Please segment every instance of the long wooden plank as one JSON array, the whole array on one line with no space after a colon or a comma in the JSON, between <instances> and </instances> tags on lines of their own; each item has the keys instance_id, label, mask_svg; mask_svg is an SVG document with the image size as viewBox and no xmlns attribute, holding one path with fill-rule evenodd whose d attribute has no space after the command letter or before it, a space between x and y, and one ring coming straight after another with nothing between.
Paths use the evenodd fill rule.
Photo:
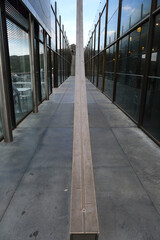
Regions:
<instances>
[{"instance_id":1,"label":"long wooden plank","mask_svg":"<svg viewBox=\"0 0 160 240\"><path fill-rule=\"evenodd\" d=\"M84 65L83 35L83 0L77 0L77 32L76 39L77 37L76 48L76 67L75 90L74 119L73 153L72 172L71 206L70 215L70 240L98 240L99 230L98 219L96 199L94 181L91 150L90 138L88 118L87 100L86 93L86 87Z\"/></svg>"}]
</instances>

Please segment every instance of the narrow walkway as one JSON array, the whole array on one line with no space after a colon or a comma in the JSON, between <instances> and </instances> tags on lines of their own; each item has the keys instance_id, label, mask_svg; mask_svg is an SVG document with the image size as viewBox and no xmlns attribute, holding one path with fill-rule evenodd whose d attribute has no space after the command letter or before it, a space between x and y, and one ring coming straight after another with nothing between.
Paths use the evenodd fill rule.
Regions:
<instances>
[{"instance_id":1,"label":"narrow walkway","mask_svg":"<svg viewBox=\"0 0 160 240\"><path fill-rule=\"evenodd\" d=\"M38 114L30 114L19 126L14 132L14 142L10 144L0 143L0 240L68 240L69 234L69 217L72 162L73 132L74 77L70 77L67 81L60 86L50 97L50 102L46 101L40 106ZM159 240L160 230L160 149L140 130L127 117L90 83L87 80L88 106L92 151L96 192L100 230L100 236L99 240Z\"/></svg>"}]
</instances>

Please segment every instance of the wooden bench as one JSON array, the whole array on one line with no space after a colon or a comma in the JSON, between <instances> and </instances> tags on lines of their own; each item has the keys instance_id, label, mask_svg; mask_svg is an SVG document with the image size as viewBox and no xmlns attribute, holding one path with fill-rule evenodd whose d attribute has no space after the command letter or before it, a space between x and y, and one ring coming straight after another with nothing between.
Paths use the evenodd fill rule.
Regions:
<instances>
[{"instance_id":1,"label":"wooden bench","mask_svg":"<svg viewBox=\"0 0 160 240\"><path fill-rule=\"evenodd\" d=\"M86 94L86 85L84 67L84 61L83 38L83 7L82 0L77 0L77 32L76 65L75 92L74 119L74 126L73 149L72 178L71 198L70 215L70 240L97 240L99 233L99 229L97 209L93 171L91 149L90 138L88 118L87 99Z\"/></svg>"}]
</instances>

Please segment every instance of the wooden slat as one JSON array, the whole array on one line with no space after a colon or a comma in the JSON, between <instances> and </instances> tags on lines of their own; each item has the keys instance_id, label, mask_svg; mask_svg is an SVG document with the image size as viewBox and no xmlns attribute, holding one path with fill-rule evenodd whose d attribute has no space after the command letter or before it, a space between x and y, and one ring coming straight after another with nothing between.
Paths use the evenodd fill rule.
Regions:
<instances>
[{"instance_id":1,"label":"wooden slat","mask_svg":"<svg viewBox=\"0 0 160 240\"><path fill-rule=\"evenodd\" d=\"M93 170L91 150L90 137L88 118L87 100L86 93L86 87L84 67L84 61L83 38L83 0L77 0L77 27L76 60L76 67L75 90L74 119L73 153L72 172L71 208L70 215L70 240L98 240L99 231L98 218L96 201Z\"/></svg>"}]
</instances>

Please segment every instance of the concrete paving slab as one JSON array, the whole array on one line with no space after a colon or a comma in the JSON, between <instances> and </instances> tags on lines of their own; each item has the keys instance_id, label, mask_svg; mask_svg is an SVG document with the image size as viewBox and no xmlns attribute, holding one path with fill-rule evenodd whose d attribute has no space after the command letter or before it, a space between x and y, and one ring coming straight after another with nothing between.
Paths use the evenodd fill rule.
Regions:
<instances>
[{"instance_id":1,"label":"concrete paving slab","mask_svg":"<svg viewBox=\"0 0 160 240\"><path fill-rule=\"evenodd\" d=\"M70 119L73 111L73 103L68 104L66 108L61 107L61 103L68 89L71 85L70 79L67 81L61 89L55 90L53 95L50 96L51 101L45 101L40 105L38 114L30 114L18 127L14 132L14 142L10 144L1 143L0 148L1 153L0 162L0 224L0 239L7 240L12 240L43 239L48 240L55 239L57 240L66 239L69 234L69 216L71 177L72 152L73 142L73 127L66 128L62 124L62 119L70 115L67 119ZM56 126L52 127L52 118L61 121L61 127L56 128ZM60 115L59 108L63 110ZM66 99L70 98L68 93ZM72 85L72 92L74 88ZM58 116L56 119L56 113Z\"/></svg>"},{"instance_id":2,"label":"concrete paving slab","mask_svg":"<svg viewBox=\"0 0 160 240\"><path fill-rule=\"evenodd\" d=\"M100 126L94 129L90 124L90 129L94 172L96 192L100 230L99 240L108 240L134 240L151 239L158 240L160 235L160 230L159 226L160 222L159 204L160 200L160 187L159 183L160 175L160 150L142 131L138 129L132 121L114 105L108 100L103 102L103 96L97 89L97 93L92 93L95 100L95 106L92 113L89 117L90 121L92 121L92 116L97 113L96 109L101 112L100 116L107 121L107 127ZM87 83L88 89L90 89L90 84Z\"/></svg>"},{"instance_id":3,"label":"concrete paving slab","mask_svg":"<svg viewBox=\"0 0 160 240\"><path fill-rule=\"evenodd\" d=\"M125 128L127 129L113 129L115 135L120 145L127 156L133 168L150 198L153 202L156 208L160 215L160 150L159 148L151 139L147 138L145 134L139 129L138 128L134 130L129 128Z\"/></svg>"},{"instance_id":4,"label":"concrete paving slab","mask_svg":"<svg viewBox=\"0 0 160 240\"><path fill-rule=\"evenodd\" d=\"M94 103L95 104L88 104L88 110L89 120L89 124L91 128L93 127L95 128L102 127L106 128L104 127L108 127L108 123L103 114L100 110L98 106Z\"/></svg>"}]
</instances>

